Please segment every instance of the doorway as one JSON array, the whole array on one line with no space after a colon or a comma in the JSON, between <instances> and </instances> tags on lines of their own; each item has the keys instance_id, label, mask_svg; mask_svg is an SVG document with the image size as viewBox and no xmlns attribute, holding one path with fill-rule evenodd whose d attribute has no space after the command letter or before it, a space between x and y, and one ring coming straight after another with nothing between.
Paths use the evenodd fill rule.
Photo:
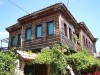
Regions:
<instances>
[{"instance_id":1,"label":"doorway","mask_svg":"<svg viewBox=\"0 0 100 75\"><path fill-rule=\"evenodd\" d=\"M48 75L48 68L46 64L36 64L28 65L26 64L24 68L24 74L27 75Z\"/></svg>"}]
</instances>

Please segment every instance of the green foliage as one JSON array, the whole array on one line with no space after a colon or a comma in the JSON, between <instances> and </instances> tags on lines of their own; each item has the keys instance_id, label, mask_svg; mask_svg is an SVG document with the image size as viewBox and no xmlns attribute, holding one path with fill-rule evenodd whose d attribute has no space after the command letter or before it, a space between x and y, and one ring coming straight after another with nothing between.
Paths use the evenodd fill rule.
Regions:
<instances>
[{"instance_id":1,"label":"green foliage","mask_svg":"<svg viewBox=\"0 0 100 75\"><path fill-rule=\"evenodd\" d=\"M79 44L81 49L82 49L82 45L80 37L79 39L75 33L74 36L75 41Z\"/></svg>"},{"instance_id":2,"label":"green foliage","mask_svg":"<svg viewBox=\"0 0 100 75\"><path fill-rule=\"evenodd\" d=\"M55 59L52 63L52 64L56 65L51 67L56 70L53 72L57 72L55 73L60 72L63 74L66 74L66 68L67 64L66 60L66 56L63 51L64 47L65 46L61 46L57 44L55 44L51 50L52 50L55 55Z\"/></svg>"},{"instance_id":3,"label":"green foliage","mask_svg":"<svg viewBox=\"0 0 100 75\"><path fill-rule=\"evenodd\" d=\"M67 53L71 53L69 52L69 48L67 46L63 45L61 46L57 44L56 44L51 48L46 48L42 49L41 53L38 53L37 57L35 61L35 63L44 64L48 64L52 67L51 68L52 75L55 73L58 75L59 72L63 73L61 74L66 74L66 68L67 64L66 60L66 56L63 51L63 49L66 49Z\"/></svg>"},{"instance_id":4,"label":"green foliage","mask_svg":"<svg viewBox=\"0 0 100 75\"><path fill-rule=\"evenodd\" d=\"M35 63L44 64L51 64L55 58L52 58L55 56L51 50L52 49L47 48L43 48L41 51L41 53L38 53L37 57L35 61Z\"/></svg>"},{"instance_id":5,"label":"green foliage","mask_svg":"<svg viewBox=\"0 0 100 75\"><path fill-rule=\"evenodd\" d=\"M60 45L56 44L51 48L43 48L40 53L38 53L35 61L33 61L34 63L41 64L45 64L50 65L50 67L51 75L67 74L67 65L69 65L73 68L73 72L74 71L76 75L80 75L80 72L88 72L92 71L93 66L94 67L96 67L100 66L100 60L98 59L97 59L88 52L88 50L80 50L80 51L76 53L72 53L71 54L70 49L69 47L65 45Z\"/></svg>"},{"instance_id":6,"label":"green foliage","mask_svg":"<svg viewBox=\"0 0 100 75\"><path fill-rule=\"evenodd\" d=\"M16 57L14 52L12 51L6 51L8 52L3 53L5 52L0 52L0 75L13 75L15 68L15 64L16 66L15 61L15 57Z\"/></svg>"},{"instance_id":7,"label":"green foliage","mask_svg":"<svg viewBox=\"0 0 100 75\"><path fill-rule=\"evenodd\" d=\"M100 66L100 61L94 57L86 50L81 50L80 52L70 55L66 57L67 59L67 63L70 64L73 68L75 72L76 70L76 73L78 73L82 71L86 71L84 72L89 71L91 70L89 69L91 69L95 66L96 67Z\"/></svg>"},{"instance_id":8,"label":"green foliage","mask_svg":"<svg viewBox=\"0 0 100 75\"><path fill-rule=\"evenodd\" d=\"M95 58L96 57L94 57L86 50L80 50L80 52L76 53L71 53L69 47L65 45L61 45L61 46L57 44L56 44L51 48L46 48L42 49L42 51L40 53L39 52L35 61L35 63L42 64L48 64L52 67L51 68L52 75L59 75L59 71L61 74L67 74L67 64L69 64L73 69L77 75L82 71L86 71L85 72L90 70L91 69L95 66L96 67L100 66L100 60ZM64 50L66 50L66 51L64 54Z\"/></svg>"}]
</instances>

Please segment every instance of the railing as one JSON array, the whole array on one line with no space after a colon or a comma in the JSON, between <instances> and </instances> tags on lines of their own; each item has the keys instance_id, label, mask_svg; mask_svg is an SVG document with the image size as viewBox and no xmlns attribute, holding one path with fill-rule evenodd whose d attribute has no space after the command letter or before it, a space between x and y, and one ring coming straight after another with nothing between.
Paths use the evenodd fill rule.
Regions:
<instances>
[{"instance_id":1,"label":"railing","mask_svg":"<svg viewBox=\"0 0 100 75\"><path fill-rule=\"evenodd\" d=\"M61 37L62 43L66 43L72 50L75 50L75 44L64 35L61 35Z\"/></svg>"}]
</instances>

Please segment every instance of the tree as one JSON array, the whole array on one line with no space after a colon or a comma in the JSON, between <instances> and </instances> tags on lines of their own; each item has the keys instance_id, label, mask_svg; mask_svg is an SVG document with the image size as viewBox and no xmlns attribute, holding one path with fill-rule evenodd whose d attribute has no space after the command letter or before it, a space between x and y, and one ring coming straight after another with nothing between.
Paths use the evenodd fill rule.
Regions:
<instances>
[{"instance_id":1,"label":"tree","mask_svg":"<svg viewBox=\"0 0 100 75\"><path fill-rule=\"evenodd\" d=\"M15 58L16 60L15 56L16 57L15 53L11 50L4 52L0 52L0 75L13 75L14 73L16 63L15 65Z\"/></svg>"},{"instance_id":2,"label":"tree","mask_svg":"<svg viewBox=\"0 0 100 75\"><path fill-rule=\"evenodd\" d=\"M92 68L95 67L96 67L100 66L100 60L91 55L88 51L89 50L80 50L79 52L75 53L70 52L70 50L68 46L64 45L61 46L57 44L56 44L51 48L47 48L41 49L43 50L39 53L38 53L35 63L44 64L50 64L51 66L51 71L55 73L57 74L55 75L60 75L57 73L61 72L61 74L67 74L67 65L70 65L73 69L76 74L76 75L80 75L81 72L87 72L85 73L92 72ZM66 50L66 51L64 54L64 50Z\"/></svg>"},{"instance_id":3,"label":"tree","mask_svg":"<svg viewBox=\"0 0 100 75\"><path fill-rule=\"evenodd\" d=\"M86 72L84 73L92 72L92 68L100 66L100 60L91 55L88 51L89 50L81 50L80 52L76 53L66 56L67 60L66 58L68 64L72 66L72 67L76 73L78 75L81 73L79 72Z\"/></svg>"},{"instance_id":4,"label":"tree","mask_svg":"<svg viewBox=\"0 0 100 75\"><path fill-rule=\"evenodd\" d=\"M35 61L35 63L42 64L47 64L51 66L51 71L52 75L59 75L59 73L63 74L67 74L67 70L66 72L67 67L66 56L63 51L63 49L67 49L65 50L69 51L69 48L66 46L65 45L61 46L57 44L56 44L51 48L43 48L41 52L40 53L39 52Z\"/></svg>"}]
</instances>

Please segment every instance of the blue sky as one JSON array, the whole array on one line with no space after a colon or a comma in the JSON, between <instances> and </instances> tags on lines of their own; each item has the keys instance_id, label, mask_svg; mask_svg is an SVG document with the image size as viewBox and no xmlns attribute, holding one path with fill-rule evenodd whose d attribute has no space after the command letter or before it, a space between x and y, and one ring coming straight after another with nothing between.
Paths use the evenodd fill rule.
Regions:
<instances>
[{"instance_id":1,"label":"blue sky","mask_svg":"<svg viewBox=\"0 0 100 75\"><path fill-rule=\"evenodd\" d=\"M100 51L100 22L99 24L100 20L100 0L69 0L68 9L69 9L69 10L76 19L79 22L84 21L91 32L94 36L94 37L99 38L99 39L96 44L97 51ZM18 18L23 17L21 16L27 15L27 13L23 11L9 2L8 0L0 0L0 39L2 39L8 37L8 34L5 29L6 28L16 23ZM15 3L24 9L28 12L31 13L46 7L59 2L63 2L67 7L67 2L68 0L10 0ZM3 43L3 46L7 46L7 44Z\"/></svg>"}]
</instances>

